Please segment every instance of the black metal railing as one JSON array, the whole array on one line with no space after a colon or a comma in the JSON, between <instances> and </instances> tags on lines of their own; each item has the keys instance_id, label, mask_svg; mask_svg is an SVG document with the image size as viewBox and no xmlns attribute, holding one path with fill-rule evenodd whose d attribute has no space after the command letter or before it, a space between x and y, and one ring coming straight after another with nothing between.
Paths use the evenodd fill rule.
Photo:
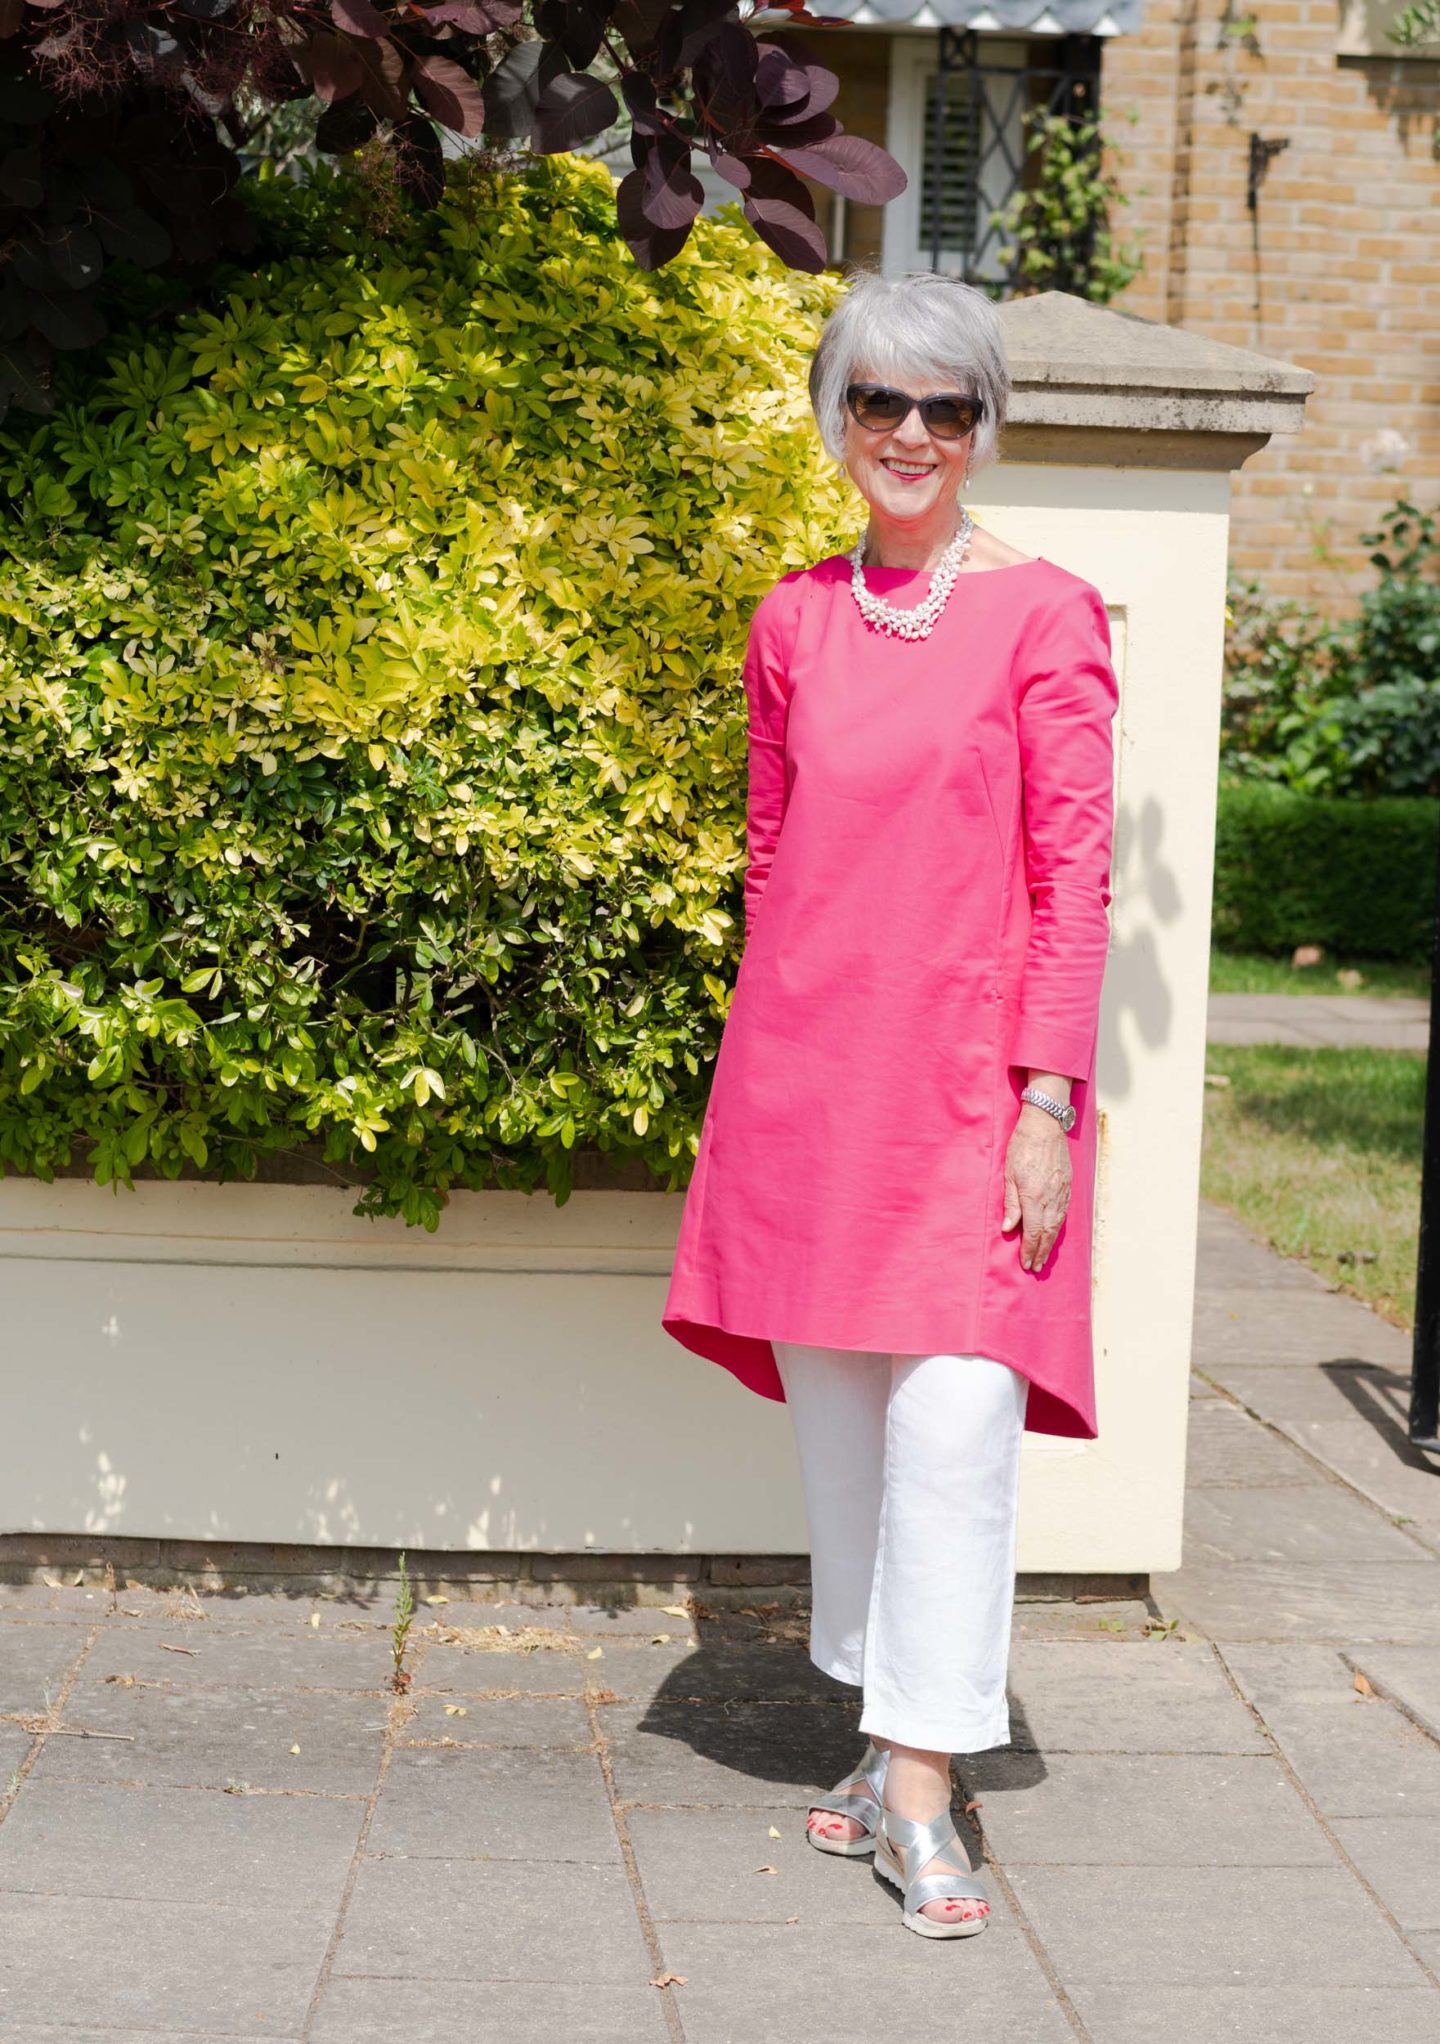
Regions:
<instances>
[{"instance_id":1,"label":"black metal railing","mask_svg":"<svg viewBox=\"0 0 1440 2044\"><path fill-rule=\"evenodd\" d=\"M927 188L922 191L921 244L928 247L932 269L958 264L962 276L1008 289L1016 280L1018 257L1006 258L1006 235L994 218L1034 176L1034 160L1028 149L1027 113L1063 114L1077 122L1098 113L1102 38L1082 35L1026 39L1019 62L976 31L942 27L926 124Z\"/></svg>"}]
</instances>

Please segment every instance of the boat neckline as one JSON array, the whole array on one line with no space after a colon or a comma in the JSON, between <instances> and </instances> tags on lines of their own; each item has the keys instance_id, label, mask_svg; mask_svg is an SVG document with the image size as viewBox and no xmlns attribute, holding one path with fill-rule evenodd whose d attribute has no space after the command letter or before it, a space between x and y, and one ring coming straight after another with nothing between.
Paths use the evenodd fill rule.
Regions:
<instances>
[{"instance_id":1,"label":"boat neckline","mask_svg":"<svg viewBox=\"0 0 1440 2044\"><path fill-rule=\"evenodd\" d=\"M1037 556L1030 559L987 570L971 570L960 575L957 579L973 579L1047 564L1045 556ZM894 574L899 575L932 576L935 571L930 569L870 565L863 569L867 577L877 573L884 575ZM848 556L844 553L830 557L843 563L848 563Z\"/></svg>"}]
</instances>

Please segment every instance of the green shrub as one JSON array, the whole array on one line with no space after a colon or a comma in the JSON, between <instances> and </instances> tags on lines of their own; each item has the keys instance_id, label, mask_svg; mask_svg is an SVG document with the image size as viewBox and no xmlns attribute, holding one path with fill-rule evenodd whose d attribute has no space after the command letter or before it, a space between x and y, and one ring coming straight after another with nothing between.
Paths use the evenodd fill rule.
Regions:
<instances>
[{"instance_id":1,"label":"green shrub","mask_svg":"<svg viewBox=\"0 0 1440 2044\"><path fill-rule=\"evenodd\" d=\"M1327 698L1335 691L1334 672L1344 640L1343 628L1313 607L1268 595L1258 577L1232 574L1228 591L1220 756L1222 771L1233 776L1276 784L1301 792L1321 792L1344 778L1345 762L1336 721L1327 712Z\"/></svg>"},{"instance_id":2,"label":"green shrub","mask_svg":"<svg viewBox=\"0 0 1440 2044\"><path fill-rule=\"evenodd\" d=\"M1380 577L1361 597L1358 616L1334 621L1309 605L1268 597L1255 577L1232 577L1229 595L1221 744L1222 771L1304 792L1370 796L1440 794L1440 549L1434 515L1403 499L1388 509L1378 530L1361 535Z\"/></svg>"},{"instance_id":3,"label":"green shrub","mask_svg":"<svg viewBox=\"0 0 1440 2044\"><path fill-rule=\"evenodd\" d=\"M1259 783L1222 782L1219 792L1212 927L1215 944L1229 951L1280 954L1303 942L1320 942L1338 957L1426 962L1431 954L1440 801L1425 797L1390 797L1360 800L1313 796Z\"/></svg>"},{"instance_id":4,"label":"green shrub","mask_svg":"<svg viewBox=\"0 0 1440 2044\"><path fill-rule=\"evenodd\" d=\"M457 167L441 206L372 234L344 177L263 186L253 197L276 257L234 276L217 305L128 331L102 364L64 361L54 416L0 430L0 487L11 503L0 537L0 947L0 1166L44 1177L83 1158L102 1182L196 1166L219 1178L254 1176L262 1153L310 1146L369 1175L357 1208L434 1226L448 1186L497 1184L568 1195L576 1146L637 1156L672 1188L687 1178L741 939L746 717L738 670L750 610L777 576L849 543L856 516L812 429L803 369L840 280L791 273L726 208L660 272L642 273L617 235L609 172L579 157L551 157L521 179Z\"/></svg>"}]
</instances>

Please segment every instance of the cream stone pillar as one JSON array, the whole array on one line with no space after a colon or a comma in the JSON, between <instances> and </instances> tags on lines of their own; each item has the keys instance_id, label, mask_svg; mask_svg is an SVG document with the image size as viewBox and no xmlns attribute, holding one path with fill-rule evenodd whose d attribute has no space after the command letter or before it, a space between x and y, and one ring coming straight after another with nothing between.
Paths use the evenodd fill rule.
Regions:
<instances>
[{"instance_id":1,"label":"cream stone pillar","mask_svg":"<svg viewBox=\"0 0 1440 2044\"><path fill-rule=\"evenodd\" d=\"M1098 1151L1094 1296L1099 1438L1089 1444L1030 1434L1023 1450L1019 1561L1021 1571L1165 1571L1179 1566L1201 1135L1230 477L1272 434L1297 432L1314 378L1304 369L1052 291L1001 308L1015 389L1000 459L971 492L976 515L1000 536L1092 580L1108 607L1121 700L1116 721L1116 815L1111 942L1097 1052Z\"/></svg>"},{"instance_id":2,"label":"cream stone pillar","mask_svg":"<svg viewBox=\"0 0 1440 2044\"><path fill-rule=\"evenodd\" d=\"M489 1551L501 1557L536 1552L797 1553L807 1542L788 1413L674 1343L658 1325L682 1202L630 1178L586 1176L566 1206L505 1191L455 1195L436 1235L353 1217L354 1194L313 1172L311 1183L144 1183L119 1193L82 1180L0 1180L0 1270L15 1396L0 1442L0 1532ZM1113 948L1101 1018L1096 1316L1101 1435L1094 1443L1026 1438L1018 1567L1024 1572L1164 1571L1178 1565L1200 1133L1229 475L1273 433L1297 430L1311 377L1299 369L1050 293L1003 310L1017 387L1003 461L975 489L976 511L1001 535L1094 581L1109 604L1121 689Z\"/></svg>"}]
</instances>

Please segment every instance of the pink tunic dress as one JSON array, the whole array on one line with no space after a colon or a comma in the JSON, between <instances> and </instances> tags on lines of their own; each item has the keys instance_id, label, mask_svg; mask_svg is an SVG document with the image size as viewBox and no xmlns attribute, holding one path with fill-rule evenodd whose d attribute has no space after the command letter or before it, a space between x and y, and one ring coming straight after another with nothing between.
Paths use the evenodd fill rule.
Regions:
<instances>
[{"instance_id":1,"label":"pink tunic dress","mask_svg":"<svg viewBox=\"0 0 1440 2044\"><path fill-rule=\"evenodd\" d=\"M771 1341L903 1354L976 1353L1007 1363L1028 1378L1027 1430L1081 1439L1097 1436L1090 1307L1096 1128L1093 1086L1098 1010L1109 937L1115 684L1106 607L1094 586L1044 558L960 577L929 639L903 641L867 624L851 595L849 561L840 554L781 577L754 610L743 672L749 711L747 933L685 1203L662 1326L687 1348L722 1365L757 1394L784 1400ZM1021 1267L1019 1228L1002 1235L1004 1157L1030 1067L1073 1077L1072 1190L1067 1216L1042 1270ZM907 608L929 593L929 571L867 568L867 586Z\"/></svg>"}]
</instances>

